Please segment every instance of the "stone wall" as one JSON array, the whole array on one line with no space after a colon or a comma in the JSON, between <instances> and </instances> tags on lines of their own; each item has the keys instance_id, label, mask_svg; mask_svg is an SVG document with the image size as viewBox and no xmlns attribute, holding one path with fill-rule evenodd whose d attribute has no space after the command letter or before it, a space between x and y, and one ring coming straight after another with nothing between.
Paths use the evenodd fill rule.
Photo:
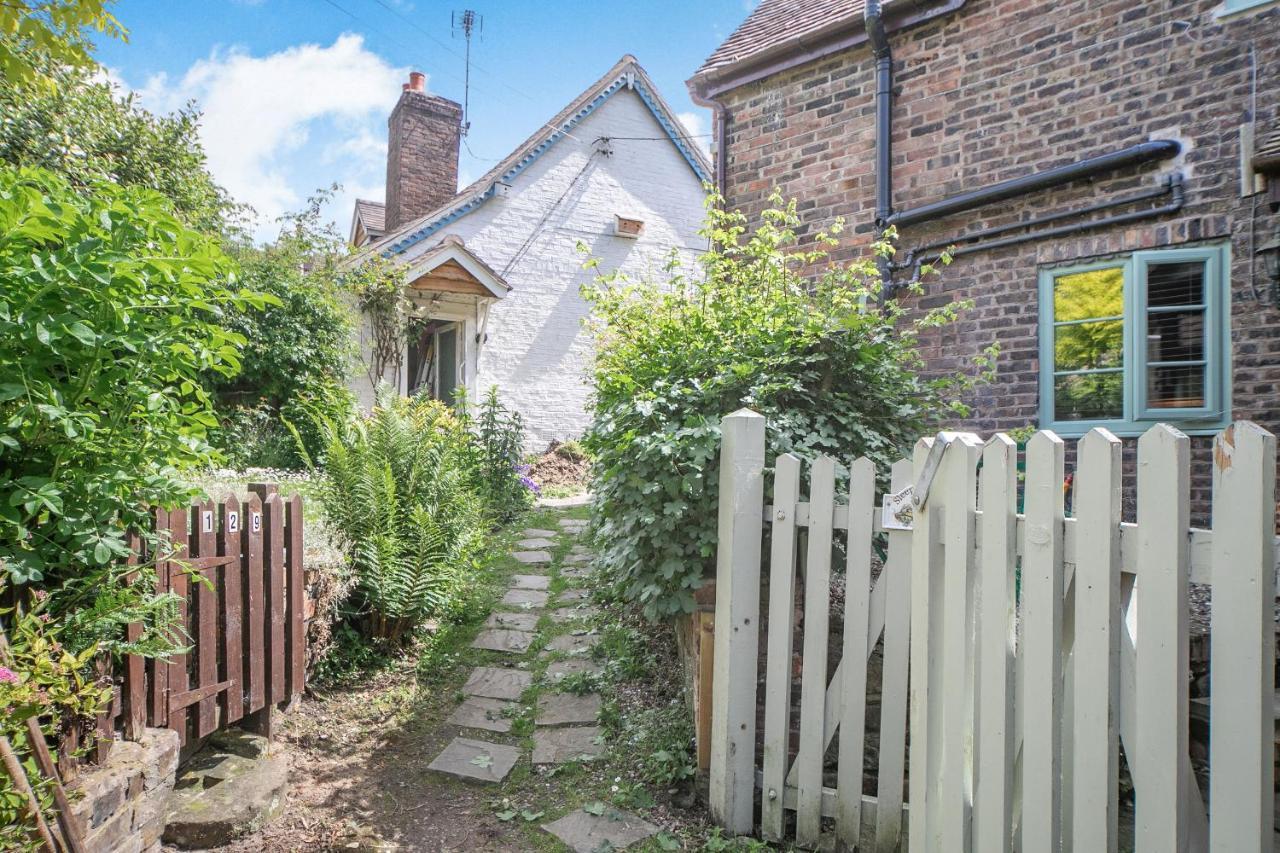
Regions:
<instances>
[{"instance_id":1,"label":"stone wall","mask_svg":"<svg viewBox=\"0 0 1280 853\"><path fill-rule=\"evenodd\" d=\"M169 797L174 788L179 754L178 732L167 729L147 728L139 742L119 740L113 744L108 760L104 765L85 769L82 774L68 789L74 817L79 822L87 853L150 853L160 850L160 840L164 830Z\"/></svg>"},{"instance_id":2,"label":"stone wall","mask_svg":"<svg viewBox=\"0 0 1280 853\"><path fill-rule=\"evenodd\" d=\"M898 210L1156 138L1174 138L1184 145L1180 158L1131 168L901 230L901 249L1150 189L1175 168L1186 176L1186 205L1173 215L961 257L909 304L918 311L966 298L975 303L959 322L921 339L929 371L937 375L967 370L970 358L994 341L1001 345L996 381L971 393L972 417L959 425L985 433L1039 423L1038 270L1140 249L1230 243L1231 414L1280 430L1280 306L1253 250L1278 232L1280 219L1258 195L1241 196L1240 127L1253 109L1255 78L1249 51L1256 57L1256 119L1260 132L1279 121L1280 6L1271 2L1230 18L1217 18L1218 0L1152 4L1128 1L969 0L955 13L889 36L896 66L893 111L893 207ZM861 256L874 231L874 77L871 53L865 44L731 91L723 97L730 113L726 193L729 204L758 215L773 187L800 200L807 230L843 215L853 227L837 253L845 258ZM1194 438L1193 472L1202 511L1209 486L1209 437ZM1126 440L1126 463L1134 470L1134 441Z\"/></svg>"}]
</instances>

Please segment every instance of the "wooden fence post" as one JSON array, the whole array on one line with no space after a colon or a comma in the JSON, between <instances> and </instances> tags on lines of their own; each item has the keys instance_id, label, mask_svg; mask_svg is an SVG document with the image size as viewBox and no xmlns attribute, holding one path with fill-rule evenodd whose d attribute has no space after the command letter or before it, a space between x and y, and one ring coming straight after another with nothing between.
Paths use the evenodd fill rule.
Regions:
<instances>
[{"instance_id":1,"label":"wooden fence post","mask_svg":"<svg viewBox=\"0 0 1280 853\"><path fill-rule=\"evenodd\" d=\"M973 849L985 853L1009 853L1012 847L1014 738L1014 680L1016 605L1016 549L1017 447L1007 435L997 434L983 448L980 486L982 547L980 573L981 608L977 614L976 634L977 680L973 813Z\"/></svg>"},{"instance_id":2,"label":"wooden fence post","mask_svg":"<svg viewBox=\"0 0 1280 853\"><path fill-rule=\"evenodd\" d=\"M1258 853L1270 849L1273 830L1274 742L1274 608L1276 437L1250 422L1237 422L1215 439L1213 475L1212 623L1210 771L1210 850L1214 853Z\"/></svg>"},{"instance_id":3,"label":"wooden fence post","mask_svg":"<svg viewBox=\"0 0 1280 853\"><path fill-rule=\"evenodd\" d=\"M759 596L763 518L763 475L766 423L764 417L745 408L723 418L720 464L717 557L717 589L711 749L710 806L713 818L732 834L749 834L753 827L758 640Z\"/></svg>"},{"instance_id":4,"label":"wooden fence post","mask_svg":"<svg viewBox=\"0 0 1280 853\"><path fill-rule=\"evenodd\" d=\"M1188 613L1189 439L1180 431L1160 423L1139 438L1137 479L1138 567L1137 636L1137 747L1129 762L1140 767L1141 786L1136 789L1136 850L1140 853L1163 853L1187 850L1189 826L1187 799L1192 784L1188 754L1188 718L1189 680Z\"/></svg>"},{"instance_id":5,"label":"wooden fence post","mask_svg":"<svg viewBox=\"0 0 1280 853\"><path fill-rule=\"evenodd\" d=\"M1118 729L1121 611L1120 529L1122 489L1121 442L1107 430L1096 427L1077 443L1076 511L1077 527L1074 594L1075 634L1073 655L1074 683L1072 782L1071 802L1071 836L1076 849L1112 853L1118 849Z\"/></svg>"},{"instance_id":6,"label":"wooden fence post","mask_svg":"<svg viewBox=\"0 0 1280 853\"><path fill-rule=\"evenodd\" d=\"M1057 853L1062 835L1061 805L1062 765L1061 761L1063 694L1061 655L1064 575L1064 443L1052 432L1040 431L1028 441L1025 489L1025 547L1022 568L1024 703L1020 711L1023 721L1022 848L1025 853Z\"/></svg>"}]
</instances>

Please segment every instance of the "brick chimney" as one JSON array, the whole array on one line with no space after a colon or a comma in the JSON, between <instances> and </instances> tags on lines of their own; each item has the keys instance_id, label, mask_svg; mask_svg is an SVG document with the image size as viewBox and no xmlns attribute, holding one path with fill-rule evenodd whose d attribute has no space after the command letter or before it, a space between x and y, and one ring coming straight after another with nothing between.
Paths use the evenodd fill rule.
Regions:
<instances>
[{"instance_id":1,"label":"brick chimney","mask_svg":"<svg viewBox=\"0 0 1280 853\"><path fill-rule=\"evenodd\" d=\"M419 72L412 72L389 119L388 150L386 181L386 228L388 232L434 209L452 198L457 192L458 166L462 109L458 103L426 93L426 76Z\"/></svg>"}]
</instances>

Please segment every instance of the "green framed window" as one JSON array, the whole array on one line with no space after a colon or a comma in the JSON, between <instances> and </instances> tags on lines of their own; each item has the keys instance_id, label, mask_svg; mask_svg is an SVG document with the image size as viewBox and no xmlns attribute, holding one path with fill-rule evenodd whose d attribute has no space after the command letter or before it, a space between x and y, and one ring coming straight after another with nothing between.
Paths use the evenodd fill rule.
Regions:
<instances>
[{"instance_id":1,"label":"green framed window","mask_svg":"<svg viewBox=\"0 0 1280 853\"><path fill-rule=\"evenodd\" d=\"M1222 4L1215 10L1215 16L1220 18L1236 14L1256 8L1273 5L1277 0L1223 0Z\"/></svg>"},{"instance_id":2,"label":"green framed window","mask_svg":"<svg viewBox=\"0 0 1280 853\"><path fill-rule=\"evenodd\" d=\"M1069 267L1043 269L1040 274L1040 424L1068 436L1081 435L1098 425L1120 434L1137 435L1156 422L1172 423L1189 432L1213 432L1229 420L1229 253L1226 244L1195 248L1155 250Z\"/></svg>"}]
</instances>

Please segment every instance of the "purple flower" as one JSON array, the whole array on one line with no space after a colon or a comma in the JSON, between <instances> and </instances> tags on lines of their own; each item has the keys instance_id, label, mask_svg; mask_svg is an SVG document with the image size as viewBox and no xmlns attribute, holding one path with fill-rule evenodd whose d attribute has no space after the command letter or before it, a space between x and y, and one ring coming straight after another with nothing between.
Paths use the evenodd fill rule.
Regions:
<instances>
[{"instance_id":1,"label":"purple flower","mask_svg":"<svg viewBox=\"0 0 1280 853\"><path fill-rule=\"evenodd\" d=\"M16 673L6 667L0 666L0 682L17 684L20 681Z\"/></svg>"},{"instance_id":2,"label":"purple flower","mask_svg":"<svg viewBox=\"0 0 1280 853\"><path fill-rule=\"evenodd\" d=\"M527 476L521 476L519 479L522 485L527 489L537 495L541 494L540 486Z\"/></svg>"}]
</instances>

